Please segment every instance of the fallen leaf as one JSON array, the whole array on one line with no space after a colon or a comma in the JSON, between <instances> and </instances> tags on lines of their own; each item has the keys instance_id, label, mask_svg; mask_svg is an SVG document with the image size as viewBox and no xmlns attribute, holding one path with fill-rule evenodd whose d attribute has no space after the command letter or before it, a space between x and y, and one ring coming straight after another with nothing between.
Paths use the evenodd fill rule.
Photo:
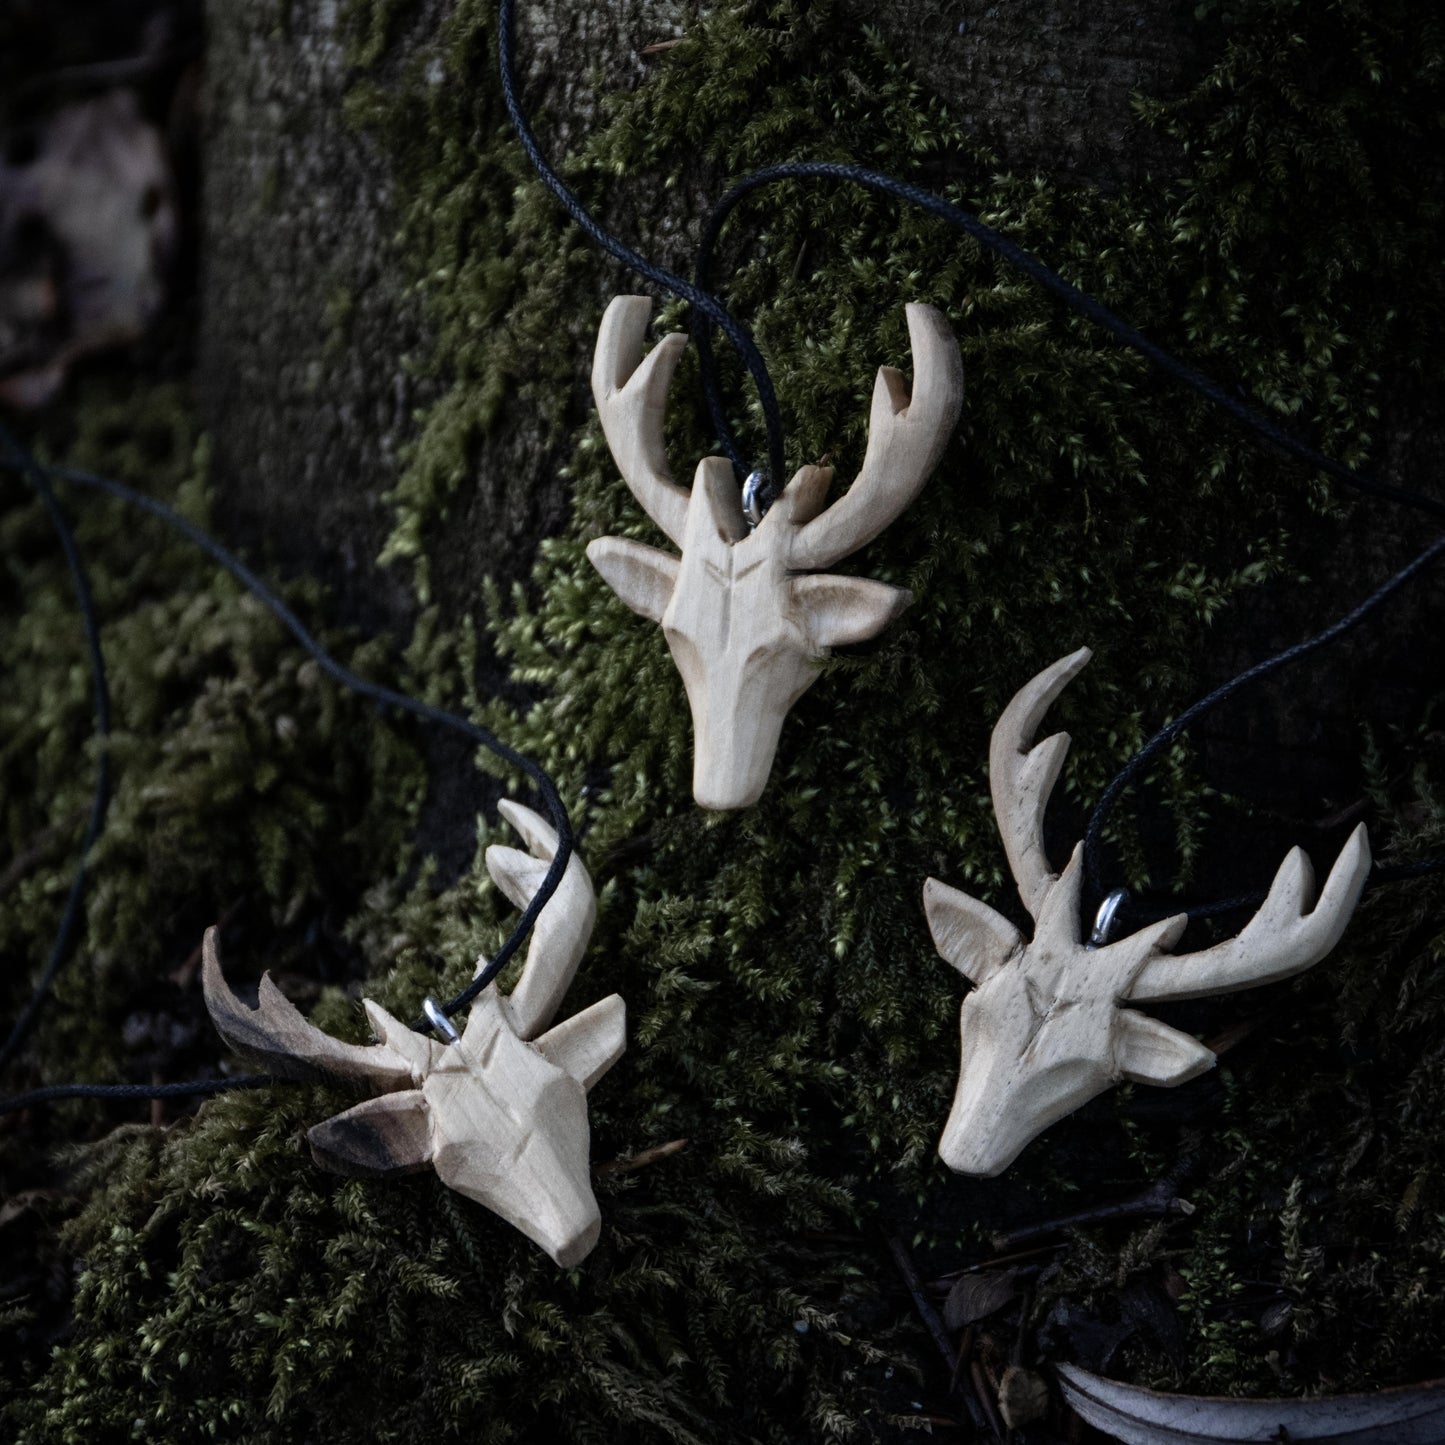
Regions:
<instances>
[{"instance_id":1,"label":"fallen leaf","mask_svg":"<svg viewBox=\"0 0 1445 1445\"><path fill-rule=\"evenodd\" d=\"M1343 1445L1445 1445L1445 1379L1364 1394L1318 1398L1244 1399L1166 1394L1110 1380L1070 1365L1059 1365L1057 1371L1066 1402L1085 1422L1126 1445L1242 1445L1286 1440L1301 1445L1317 1442Z\"/></svg>"},{"instance_id":2,"label":"fallen leaf","mask_svg":"<svg viewBox=\"0 0 1445 1445\"><path fill-rule=\"evenodd\" d=\"M1058 1300L1045 1321L1044 1334L1049 1343L1048 1350L1049 1357L1062 1357L1084 1362L1091 1368L1102 1370L1107 1369L1123 1343L1135 1334L1136 1326L1130 1321L1108 1322L1076 1306L1067 1300Z\"/></svg>"},{"instance_id":3,"label":"fallen leaf","mask_svg":"<svg viewBox=\"0 0 1445 1445\"><path fill-rule=\"evenodd\" d=\"M1002 1309L1016 1297L1015 1271L985 1271L962 1276L951 1288L944 1305L943 1314L945 1324L951 1329L959 1329L982 1320Z\"/></svg>"},{"instance_id":4,"label":"fallen leaf","mask_svg":"<svg viewBox=\"0 0 1445 1445\"><path fill-rule=\"evenodd\" d=\"M1049 1394L1045 1380L1034 1371L1018 1366L1010 1366L1005 1371L999 1385L998 1400L1000 1414L1009 1430L1015 1430L1043 1417L1048 1412Z\"/></svg>"}]
</instances>

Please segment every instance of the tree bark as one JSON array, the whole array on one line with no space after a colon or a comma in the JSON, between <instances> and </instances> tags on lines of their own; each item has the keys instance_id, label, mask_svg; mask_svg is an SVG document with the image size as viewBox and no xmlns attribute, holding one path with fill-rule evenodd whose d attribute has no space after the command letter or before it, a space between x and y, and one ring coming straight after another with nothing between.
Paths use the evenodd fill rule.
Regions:
<instances>
[{"instance_id":1,"label":"tree bark","mask_svg":"<svg viewBox=\"0 0 1445 1445\"><path fill-rule=\"evenodd\" d=\"M875 25L897 52L909 58L920 78L948 104L967 132L997 154L1005 168L1109 188L1173 170L1180 158L1156 133L1139 124L1131 106L1135 94L1166 98L1180 94L1216 52L1217 40L1196 22L1194 0L1049 0L1042 5L1009 0L941 8L927 0L892 0L883 7L854 2L850 5L860 22Z\"/></svg>"},{"instance_id":2,"label":"tree bark","mask_svg":"<svg viewBox=\"0 0 1445 1445\"><path fill-rule=\"evenodd\" d=\"M232 536L271 547L284 565L313 572L340 590L347 614L366 625L404 624L415 606L404 576L373 565L390 527L385 503L418 410L433 394L406 363L429 344L420 308L407 294L410 259L396 251L393 160L345 119L342 102L352 75L341 14L334 0L214 7L209 32L202 339L198 382L221 515ZM1117 184L1167 160L1166 151L1134 123L1128 105L1132 93L1175 94L1202 63L1188 5L1119 0L1100 6L1060 0L1044 9L1009 0L962 20L911 0L859 10L1007 164L1086 183ZM584 4L522 6L519 39L530 105L545 119L545 148L557 158L584 136L604 91L645 77L644 47L680 34L686 11L673 0L635 0L615 8ZM515 412L485 444L481 470L509 479L469 489L455 527L441 540L445 597L471 598L484 575L524 576L539 539L555 530L566 510L554 455ZM411 10L388 52L382 78L398 76L433 43L447 7L431 0ZM693 221L656 237L659 258L686 267L687 240L706 204L702 195ZM588 360L586 328L579 325L576 376L581 384ZM662 230L655 213L637 217L640 228Z\"/></svg>"},{"instance_id":3,"label":"tree bark","mask_svg":"<svg viewBox=\"0 0 1445 1445\"><path fill-rule=\"evenodd\" d=\"M198 382L222 524L233 538L269 549L284 567L319 576L337 590L343 616L369 628L408 628L417 604L405 570L375 565L392 523L387 501L420 412L438 391L409 364L432 344L421 307L408 289L415 261L397 250L394 160L347 120L342 101L353 78L342 15L334 0L274 0L251 6L216 6L210 18L202 341ZM1004 166L1071 185L1116 189L1174 175L1184 160L1162 136L1136 122L1133 96L1178 97L1218 55L1227 33L1216 20L1197 21L1191 0L1052 0L1044 7L1013 0L943 11L923 0L849 1L858 22L873 25ZM474 471L427 545L445 620L454 622L474 605L485 576L507 584L526 577L539 540L558 531L567 513L562 454L536 421L514 406L474 449ZM520 43L528 98L549 153L558 158L588 134L602 93L646 78L645 46L680 34L690 12L672 0L637 0L606 8L579 3L522 6ZM1307 816L1357 771L1360 711L1343 654L1313 692L1311 709L1264 718L1248 705L1212 718L1195 732L1216 780L1290 817ZM1317 593L1264 600L1223 620L1201 673L1213 683L1320 628L1335 609ZM650 255L684 269L712 187L682 180L659 208L644 183L621 177L614 202L630 239ZM1429 641L1429 583L1386 624L1391 665L1375 720L1419 718L1434 676L1416 665ZM1394 509L1364 509L1353 548L1319 559L1339 598L1359 599L1402 558L1400 539L1425 532ZM1439 453L1439 407L1402 378L1380 427L1382 474L1408 486ZM448 6L427 0L403 11L378 76L392 84L434 45ZM449 832L478 799L464 749L439 761L453 805L433 838ZM581 317L553 342L574 357L571 418L584 416L592 320ZM504 672L484 655L479 664L484 688L506 687ZM599 257L597 313L619 273Z\"/></svg>"},{"instance_id":4,"label":"tree bark","mask_svg":"<svg viewBox=\"0 0 1445 1445\"><path fill-rule=\"evenodd\" d=\"M344 97L354 79L343 10L334 0L267 0L255 5L214 7L209 22L203 261L203 316L197 383L204 421L213 441L213 474L221 522L234 538L267 548L283 566L319 576L338 591L346 617L365 626L406 626L416 607L405 571L375 565L392 523L386 501L419 412L436 393L409 363L430 345L422 309L409 290L413 263L397 247L394 160L344 114ZM529 101L546 120L548 151L559 158L594 118L599 94L638 75L641 47L677 34L682 8L671 0L633 0L621 6L523 6L518 31ZM443 596L465 607L487 574L508 583L527 574L538 540L556 530L565 512L558 458L517 410L483 444L477 486L468 489L455 524L439 541ZM381 63L380 84L392 83L433 46L449 5L429 0L408 10ZM577 376L585 375L586 352L578 352Z\"/></svg>"},{"instance_id":5,"label":"tree bark","mask_svg":"<svg viewBox=\"0 0 1445 1445\"><path fill-rule=\"evenodd\" d=\"M203 313L198 362L198 397L213 444L212 473L220 521L234 539L265 544L284 566L317 574L340 591L347 615L370 627L401 620L411 607L403 578L374 566L389 526L384 501L416 409L427 401L405 364L405 355L425 342L417 306L406 297L407 270L394 248L393 180L387 159L342 113L348 72L337 4L319 0L292 5L213 6L209 17L204 175Z\"/></svg>"}]
</instances>

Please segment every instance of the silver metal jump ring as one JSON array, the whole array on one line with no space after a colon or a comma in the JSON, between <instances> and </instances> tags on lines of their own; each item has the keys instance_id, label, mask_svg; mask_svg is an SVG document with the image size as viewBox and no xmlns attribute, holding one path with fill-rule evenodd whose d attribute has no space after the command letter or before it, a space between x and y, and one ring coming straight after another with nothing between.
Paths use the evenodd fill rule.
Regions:
<instances>
[{"instance_id":1,"label":"silver metal jump ring","mask_svg":"<svg viewBox=\"0 0 1445 1445\"><path fill-rule=\"evenodd\" d=\"M744 480L742 492L742 510L750 529L756 528L762 520L772 499L767 497L768 487L767 474L760 469L754 469Z\"/></svg>"},{"instance_id":2,"label":"silver metal jump ring","mask_svg":"<svg viewBox=\"0 0 1445 1445\"><path fill-rule=\"evenodd\" d=\"M1120 909L1129 898L1128 890L1120 888L1109 893L1100 905L1086 948L1092 950L1107 946Z\"/></svg>"},{"instance_id":3,"label":"silver metal jump ring","mask_svg":"<svg viewBox=\"0 0 1445 1445\"><path fill-rule=\"evenodd\" d=\"M423 1003L423 1012L437 1032L449 1043L459 1042L460 1035L435 998L428 996Z\"/></svg>"}]
</instances>

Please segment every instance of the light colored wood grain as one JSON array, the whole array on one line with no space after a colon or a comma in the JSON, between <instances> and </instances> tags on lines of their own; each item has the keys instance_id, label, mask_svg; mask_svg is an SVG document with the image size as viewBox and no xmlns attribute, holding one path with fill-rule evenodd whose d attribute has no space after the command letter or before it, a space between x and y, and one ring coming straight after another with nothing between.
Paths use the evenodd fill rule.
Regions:
<instances>
[{"instance_id":1,"label":"light colored wood grain","mask_svg":"<svg viewBox=\"0 0 1445 1445\"><path fill-rule=\"evenodd\" d=\"M590 1180L587 1092L625 1050L625 1004L615 994L548 1028L574 976L595 921L595 895L585 868L574 852L558 889L537 920L521 978L507 998L492 983L477 996L458 1041L449 1043L416 1033L370 999L364 1005L379 1043L365 1047L340 1043L306 1022L265 974L256 1010L237 1000L222 976L214 928L205 935L203 974L206 1002L219 1031L232 1047L280 1076L339 1076L367 1083L380 1094L309 1130L316 1162L336 1172L376 1179L432 1167L445 1184L491 1209L541 1246L561 1266L571 1266L587 1256L600 1235L600 1214ZM556 851L556 835L541 817L516 803L504 802L500 810L529 846L529 853L497 845L487 849L486 864L494 881L518 908L531 901Z\"/></svg>"},{"instance_id":2,"label":"light colored wood grain","mask_svg":"<svg viewBox=\"0 0 1445 1445\"><path fill-rule=\"evenodd\" d=\"M868 446L862 468L848 492L825 509L831 468L802 467L756 528L749 532L730 463L714 456L699 463L690 493L673 482L661 439L666 393L685 338L674 333L642 356L650 300L620 296L609 305L600 329L593 371L593 390L613 458L643 508L681 552L681 558L628 539L605 537L589 543L588 557L619 597L637 613L661 625L687 692L695 733L694 797L702 807L736 809L757 801L767 781L784 718L795 701L818 677L817 663L834 647L869 640L895 619L912 599L908 591L865 579L815 574L873 539L913 501L937 462L962 409L963 381L958 349L943 317L930 306L906 307L916 373L911 393L896 369L880 368L873 398Z\"/></svg>"},{"instance_id":3,"label":"light colored wood grain","mask_svg":"<svg viewBox=\"0 0 1445 1445\"><path fill-rule=\"evenodd\" d=\"M989 751L993 807L1014 879L1035 927L1030 941L989 906L930 877L924 887L925 910L939 954L975 984L961 1008L962 1063L953 1105L938 1149L943 1160L956 1172L999 1175L1040 1132L1120 1080L1176 1086L1215 1065L1215 1055L1195 1038L1121 1005L1220 994L1284 978L1314 965L1335 946L1349 921L1370 869L1370 849L1363 824L1347 840L1312 911L1313 878L1308 861L1298 848L1285 857L1265 904L1237 937L1196 953L1170 956L1188 921L1181 913L1103 947L1087 948L1080 914L1082 843L1060 875L1052 873L1043 844L1043 816L1070 742L1061 732L1034 746L1032 740L1046 710L1091 656L1083 649L1053 664L1019 691L999 719Z\"/></svg>"}]
</instances>

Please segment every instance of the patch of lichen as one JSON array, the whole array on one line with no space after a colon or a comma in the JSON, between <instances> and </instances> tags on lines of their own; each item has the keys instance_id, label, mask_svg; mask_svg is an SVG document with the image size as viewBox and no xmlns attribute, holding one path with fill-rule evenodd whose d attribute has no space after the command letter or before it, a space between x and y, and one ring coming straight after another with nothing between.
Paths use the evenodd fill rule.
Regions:
<instances>
[{"instance_id":1,"label":"patch of lichen","mask_svg":"<svg viewBox=\"0 0 1445 1445\"><path fill-rule=\"evenodd\" d=\"M903 1231L950 1264L994 1223L1051 1213L1146 1182L1188 1147L1200 1158L1193 1220L1073 1249L1040 1289L1040 1310L1167 1267L1180 1277L1191 1352L1171 1380L1268 1389L1272 1343L1225 1307L1251 1261L1238 1245L1256 1209L1272 1224L1282 1296L1298 1302L1288 1385L1344 1387L1400 1372L1390 1330L1345 1344L1351 1307L1408 1299L1418 1339L1442 1336L1430 1161L1430 884L1372 899L1340 968L1267 996L1287 1018L1231 1057L1209 1128L1140 1119L1123 1092L1050 1134L998 1182L949 1178L931 1154L957 1066L958 982L933 953L918 905L921 879L933 873L1013 913L981 764L997 710L1035 668L1087 640L1097 658L1053 713L1077 743L1055 807L1063 840L1144 730L1193 695L1202 656L1226 627L1246 637L1257 584L1325 575L1345 533L1340 499L1270 457L967 241L867 194L789 185L739 215L727 295L756 328L783 402L793 463L831 453L845 478L860 458L873 367L907 356L902 300L939 304L959 334L970 385L961 437L918 502L849 568L914 589L916 604L880 643L833 661L793 713L763 802L738 816L702 816L689 801L690 730L683 693L656 629L627 614L585 563L584 542L604 532L659 542L616 477L595 424L578 431L569 470L573 523L543 548L532 588L489 598L482 622L535 705L481 712L557 777L580 822L602 909L574 999L620 990L629 1002L629 1054L591 1095L596 1160L686 1136L684 1153L633 1173L601 1172L604 1239L583 1267L559 1274L520 1236L426 1177L394 1184L341 1183L311 1170L300 1131L347 1100L339 1090L273 1091L215 1101L187 1128L126 1144L84 1192L69 1244L85 1262L73 1335L19 1407L29 1439L81 1439L140 1427L145 1439L426 1438L787 1440L884 1437L897 1405L875 1360L907 1361L873 1226ZM1191 353L1349 461L1368 457L1380 371L1429 378L1440 335L1429 201L1410 186L1439 60L1433 42L1404 44L1411 7L1256 0L1230 16L1225 56L1188 101L1156 116L1188 145L1184 179L1107 197L994 172L937 102L835 6L790 0L702 17L566 166L588 199L668 174L728 176L793 155L852 159L941 186L1166 343ZM505 139L491 76L491 7L463 2L401 90L358 86L353 110L396 148L407 235L440 341L428 365L449 379L399 484L393 557L421 560L510 392L562 433L583 361L556 348L596 289L591 263ZM386 858L347 927L382 1002L403 1013L500 937L496 906L478 870L439 894ZM1182 751L1156 778L1173 853L1121 837L1130 881L1166 886L1187 873L1217 815ZM1363 1151L1324 1199L1316 1175L1340 1154L1330 1120L1306 1117L1355 1068L1339 1039L1345 1017L1372 1050L1370 1109L1350 1108ZM676 384L668 441L679 463L710 450L690 361ZM1408 748L1382 766L1373 824L1383 834L1413 807L1398 785ZM726 372L731 409L749 447L762 433L738 374ZM356 1031L359 1019L333 994L319 1020ZM1346 1266L1324 1273L1312 1261L1338 1237Z\"/></svg>"}]
</instances>

